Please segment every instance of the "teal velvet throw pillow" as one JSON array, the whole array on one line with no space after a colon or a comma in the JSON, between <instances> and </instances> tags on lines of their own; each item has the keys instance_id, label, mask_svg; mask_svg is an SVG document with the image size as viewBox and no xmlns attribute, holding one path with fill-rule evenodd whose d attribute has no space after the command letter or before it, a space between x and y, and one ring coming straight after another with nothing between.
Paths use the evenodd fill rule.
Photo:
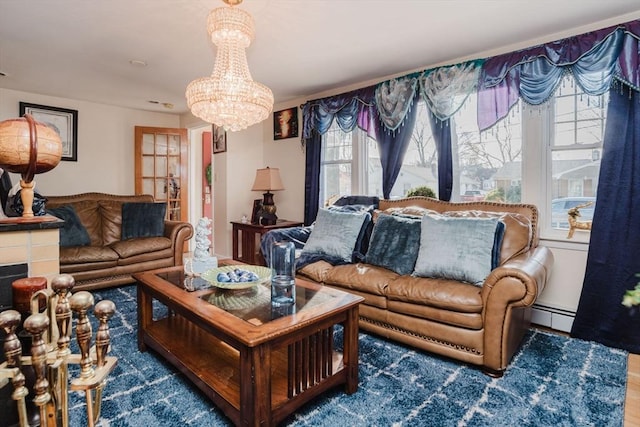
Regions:
<instances>
[{"instance_id":1,"label":"teal velvet throw pillow","mask_svg":"<svg viewBox=\"0 0 640 427\"><path fill-rule=\"evenodd\" d=\"M69 205L65 205L55 208L46 209L46 213L54 216L64 221L64 225L60 229L60 241L59 245L62 247L81 246L85 246L90 245L91 241L87 231L81 222L73 206Z\"/></svg>"},{"instance_id":2,"label":"teal velvet throw pillow","mask_svg":"<svg viewBox=\"0 0 640 427\"><path fill-rule=\"evenodd\" d=\"M496 246L496 232L504 230L498 228L499 218L479 218L435 216L426 215L422 218L420 246L414 272L414 276L452 279L481 285L492 269L498 256L494 258L494 246Z\"/></svg>"},{"instance_id":3,"label":"teal velvet throw pillow","mask_svg":"<svg viewBox=\"0 0 640 427\"><path fill-rule=\"evenodd\" d=\"M122 223L121 240L127 240L132 238L147 237L160 237L164 235L164 223L166 211L166 204L162 203L122 203Z\"/></svg>"},{"instance_id":4,"label":"teal velvet throw pillow","mask_svg":"<svg viewBox=\"0 0 640 427\"><path fill-rule=\"evenodd\" d=\"M359 212L355 213L347 212L335 211L322 208L319 211L311 233L303 249L302 254L320 254L338 258L345 262L351 262L354 249L359 235L366 218L367 212Z\"/></svg>"},{"instance_id":5,"label":"teal velvet throw pillow","mask_svg":"<svg viewBox=\"0 0 640 427\"><path fill-rule=\"evenodd\" d=\"M416 262L420 245L421 226L421 222L420 218L414 218L383 214L380 214L374 226L368 251L365 260L366 263L386 268L402 275L412 273Z\"/></svg>"}]
</instances>

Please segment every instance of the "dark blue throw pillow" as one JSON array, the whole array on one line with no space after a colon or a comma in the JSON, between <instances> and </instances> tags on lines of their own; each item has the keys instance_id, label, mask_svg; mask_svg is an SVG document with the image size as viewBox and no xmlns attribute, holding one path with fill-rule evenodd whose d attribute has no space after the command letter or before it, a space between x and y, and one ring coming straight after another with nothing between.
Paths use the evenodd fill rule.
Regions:
<instances>
[{"instance_id":1,"label":"dark blue throw pillow","mask_svg":"<svg viewBox=\"0 0 640 427\"><path fill-rule=\"evenodd\" d=\"M121 240L126 240L141 237L160 237L164 235L164 223L166 211L166 204L162 203L153 203L123 203L122 208L122 225Z\"/></svg>"},{"instance_id":2,"label":"dark blue throw pillow","mask_svg":"<svg viewBox=\"0 0 640 427\"><path fill-rule=\"evenodd\" d=\"M366 263L386 268L402 275L409 274L413 272L420 246L421 226L421 220L418 218L414 218L384 214L380 214L374 226L368 251L365 260Z\"/></svg>"},{"instance_id":3,"label":"dark blue throw pillow","mask_svg":"<svg viewBox=\"0 0 640 427\"><path fill-rule=\"evenodd\" d=\"M83 246L90 245L91 241L87 231L81 222L73 206L69 205L65 205L55 208L46 209L46 213L54 216L64 221L64 225L60 229L60 247Z\"/></svg>"}]
</instances>

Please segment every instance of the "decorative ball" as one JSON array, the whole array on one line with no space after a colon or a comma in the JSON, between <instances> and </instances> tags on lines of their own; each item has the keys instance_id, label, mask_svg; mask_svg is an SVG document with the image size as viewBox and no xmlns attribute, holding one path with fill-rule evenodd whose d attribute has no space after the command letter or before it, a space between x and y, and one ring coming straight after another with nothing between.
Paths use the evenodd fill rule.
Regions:
<instances>
[{"instance_id":1,"label":"decorative ball","mask_svg":"<svg viewBox=\"0 0 640 427\"><path fill-rule=\"evenodd\" d=\"M0 122L0 167L11 172L23 174L27 172L30 162L31 143L29 123L26 118L16 118ZM35 121L37 140L37 155L34 173L38 174L46 172L56 167L60 161L62 154L62 142L57 132L43 123Z\"/></svg>"}]
</instances>

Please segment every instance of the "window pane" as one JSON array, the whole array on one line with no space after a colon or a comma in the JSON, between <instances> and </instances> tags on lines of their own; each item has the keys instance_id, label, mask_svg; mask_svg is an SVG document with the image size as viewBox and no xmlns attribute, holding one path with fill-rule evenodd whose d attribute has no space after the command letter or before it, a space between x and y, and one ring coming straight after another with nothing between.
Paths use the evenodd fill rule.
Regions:
<instances>
[{"instance_id":1,"label":"window pane","mask_svg":"<svg viewBox=\"0 0 640 427\"><path fill-rule=\"evenodd\" d=\"M328 164L321 168L321 189L320 200L321 206L324 206L330 198L341 195L351 194L351 164Z\"/></svg>"},{"instance_id":2,"label":"window pane","mask_svg":"<svg viewBox=\"0 0 640 427\"><path fill-rule=\"evenodd\" d=\"M452 200L470 201L487 200L517 203L521 202L522 158L522 118L520 112L520 101L515 105L510 114L487 131L480 133L477 126L477 110L476 103L477 97L474 93L468 99L464 106L454 117L454 123L457 139L457 149L458 161L454 163L454 179L455 189L452 196Z\"/></svg>"},{"instance_id":3,"label":"window pane","mask_svg":"<svg viewBox=\"0 0 640 427\"><path fill-rule=\"evenodd\" d=\"M438 188L437 171L437 155L434 141L428 118L428 111L424 102L419 101L416 122L409 146L405 155L401 169L390 195L391 198L405 197L408 191L415 188L424 186L428 187L437 195ZM382 183L380 182L380 192L375 194L382 194ZM381 170L379 180L381 181Z\"/></svg>"},{"instance_id":4,"label":"window pane","mask_svg":"<svg viewBox=\"0 0 640 427\"><path fill-rule=\"evenodd\" d=\"M606 114L606 105L608 101L608 95L596 96L587 96L574 82L572 76L567 76L555 94L554 103L555 120L554 127L554 141L551 150L552 163L551 168L551 227L565 230L569 228L568 209L579 207L581 221L592 220L597 192L601 150ZM589 143L589 148L580 148Z\"/></svg>"},{"instance_id":5,"label":"window pane","mask_svg":"<svg viewBox=\"0 0 640 427\"><path fill-rule=\"evenodd\" d=\"M350 160L352 159L352 133L344 133L338 126L334 124L328 132L324 135L323 142L323 161Z\"/></svg>"},{"instance_id":6,"label":"window pane","mask_svg":"<svg viewBox=\"0 0 640 427\"><path fill-rule=\"evenodd\" d=\"M373 138L368 137L366 138L367 160L367 172L366 195L382 197L383 193L382 186L382 171L379 154L377 143Z\"/></svg>"}]
</instances>

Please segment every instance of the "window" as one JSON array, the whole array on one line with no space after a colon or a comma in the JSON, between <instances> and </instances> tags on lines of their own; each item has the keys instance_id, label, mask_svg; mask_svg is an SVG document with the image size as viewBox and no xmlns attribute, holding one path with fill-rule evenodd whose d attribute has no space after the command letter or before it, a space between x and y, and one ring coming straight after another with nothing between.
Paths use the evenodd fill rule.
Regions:
<instances>
[{"instance_id":1,"label":"window","mask_svg":"<svg viewBox=\"0 0 640 427\"><path fill-rule=\"evenodd\" d=\"M320 177L320 193L319 198L320 206L326 205L328 201L343 195L380 195L382 191L382 179L381 168L375 140L367 136L365 132L358 128L351 132L343 132L335 121L324 135L322 141Z\"/></svg>"},{"instance_id":2,"label":"window","mask_svg":"<svg viewBox=\"0 0 640 427\"><path fill-rule=\"evenodd\" d=\"M391 198L400 198L406 196L409 190L423 186L429 187L437 196L438 188L437 152L429 121L427 108L425 102L419 101L417 107L418 109L413 133L398 176L390 195Z\"/></svg>"},{"instance_id":3,"label":"window","mask_svg":"<svg viewBox=\"0 0 640 427\"><path fill-rule=\"evenodd\" d=\"M550 173L547 177L551 201L551 214L550 221L546 221L546 232L551 236L566 236L566 231L569 227L567 213L570 208L580 207L581 220L592 220L596 199L602 146L606 116L606 106L608 102L608 94L597 96L590 96L584 93L574 81L572 75L566 75L556 92L551 106L553 126L549 147L551 162ZM578 232L573 239L587 240L587 236Z\"/></svg>"},{"instance_id":4,"label":"window","mask_svg":"<svg viewBox=\"0 0 640 427\"><path fill-rule=\"evenodd\" d=\"M471 201L484 200L517 203L521 201L522 161L522 123L520 111L520 101L513 109L510 115L485 132L480 133L477 124L477 96L472 94L461 109L456 113L452 120L456 135L452 144L454 156L454 188L459 190L452 193L452 201Z\"/></svg>"},{"instance_id":5,"label":"window","mask_svg":"<svg viewBox=\"0 0 640 427\"><path fill-rule=\"evenodd\" d=\"M582 220L592 219L597 190L608 95L588 96L576 85L571 74L567 74L552 98L542 106L531 106L519 101L508 116L487 131L478 132L476 97L473 93L449 122L453 130L452 149L454 168L452 201L472 201L483 200L535 204L540 210L539 224L542 238L566 240L568 225L567 210L584 205L580 210ZM321 206L332 196L358 194L382 196L382 175L376 142L359 129L346 134L334 123L323 139L323 156L321 166ZM437 167L437 154L425 103L419 101L416 124L400 173L391 193L391 198L404 197L409 190L419 186L428 186L437 193L438 188ZM576 233L571 241L588 242L589 233Z\"/></svg>"}]
</instances>

